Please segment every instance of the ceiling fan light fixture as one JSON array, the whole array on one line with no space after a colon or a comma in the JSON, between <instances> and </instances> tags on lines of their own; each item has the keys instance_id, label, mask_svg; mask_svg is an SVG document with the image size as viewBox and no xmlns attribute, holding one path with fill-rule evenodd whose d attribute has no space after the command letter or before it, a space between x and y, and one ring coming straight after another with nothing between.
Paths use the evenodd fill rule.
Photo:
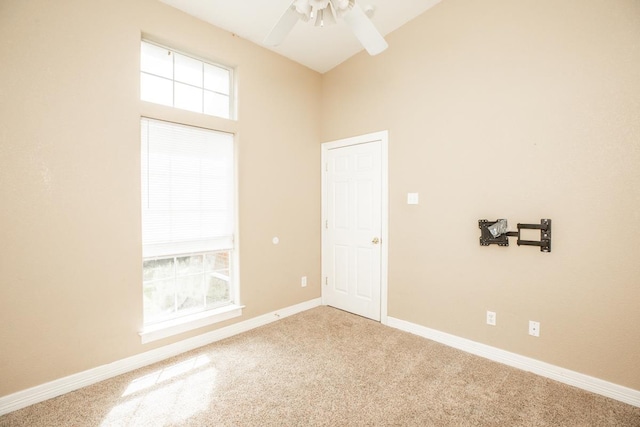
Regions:
<instances>
[{"instance_id":1,"label":"ceiling fan light fixture","mask_svg":"<svg viewBox=\"0 0 640 427\"><path fill-rule=\"evenodd\" d=\"M311 20L313 25L323 27L326 23L330 24L335 23L337 18L342 18L351 31L370 55L376 55L385 50L388 46L384 38L376 28L370 19L375 9L371 7L362 8L353 0L292 0L288 8L265 39L265 45L275 46L279 45L293 28L298 20L307 21Z\"/></svg>"},{"instance_id":2,"label":"ceiling fan light fixture","mask_svg":"<svg viewBox=\"0 0 640 427\"><path fill-rule=\"evenodd\" d=\"M312 10L312 8L308 0L296 0L295 5L296 11L301 15L303 15L308 18Z\"/></svg>"},{"instance_id":3,"label":"ceiling fan light fixture","mask_svg":"<svg viewBox=\"0 0 640 427\"><path fill-rule=\"evenodd\" d=\"M313 8L317 10L321 10L326 8L329 4L330 0L306 0L311 6Z\"/></svg>"},{"instance_id":4,"label":"ceiling fan light fixture","mask_svg":"<svg viewBox=\"0 0 640 427\"><path fill-rule=\"evenodd\" d=\"M353 0L339 0L338 3L338 7L341 11L345 11L353 6Z\"/></svg>"},{"instance_id":5,"label":"ceiling fan light fixture","mask_svg":"<svg viewBox=\"0 0 640 427\"><path fill-rule=\"evenodd\" d=\"M294 0L293 5L296 11L300 16L302 20L306 22L311 20L315 26L322 26L325 22L329 24L335 23L337 18L342 17L344 13L348 12L355 5L355 0Z\"/></svg>"}]
</instances>

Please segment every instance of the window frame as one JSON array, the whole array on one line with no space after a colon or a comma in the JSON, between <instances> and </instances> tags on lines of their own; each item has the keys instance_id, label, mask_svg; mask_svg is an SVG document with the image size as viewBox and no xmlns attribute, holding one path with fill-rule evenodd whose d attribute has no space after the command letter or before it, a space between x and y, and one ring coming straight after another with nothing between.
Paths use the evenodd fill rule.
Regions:
<instances>
[{"instance_id":1,"label":"window frame","mask_svg":"<svg viewBox=\"0 0 640 427\"><path fill-rule=\"evenodd\" d=\"M229 78L228 95L220 92L207 89L204 88L204 84L200 87L176 80L175 73L175 59L174 59L172 79L142 70L141 63L140 66L139 78L140 86L139 94L141 102L147 102L151 104L158 105L178 110L182 112L187 112L225 120L237 121L236 92L236 71L235 67L219 63L206 58L173 48L143 36L140 41L140 63L142 58L142 43L146 43L166 50L179 55L201 62L202 64L212 66L229 71ZM204 110L204 100L202 111L195 111L178 107L175 106L175 87L176 83L186 85L216 94L221 95L228 96L229 101L228 108L228 117L205 113ZM142 74L145 74L162 78L172 83L172 105L149 101L142 99Z\"/></svg>"},{"instance_id":2,"label":"window frame","mask_svg":"<svg viewBox=\"0 0 640 427\"><path fill-rule=\"evenodd\" d=\"M142 344L151 342L183 333L241 316L245 306L241 304L240 253L239 237L239 217L238 202L239 185L238 174L239 168L238 147L239 143L237 113L237 75L234 67L222 65L186 52L153 41L143 36L139 43L140 50L143 41L182 55L201 61L205 63L229 70L229 118L215 116L142 100L140 87L137 94L140 100L140 126L143 118L162 121L214 131L228 133L233 135L233 152L234 172L233 181L234 203L234 238L230 262L231 287L232 303L221 307L209 309L192 314L152 324L144 324L144 307L142 303L143 282L142 277L142 262L140 266L140 277L139 286L141 297L141 325L138 333ZM139 138L143 130L139 127ZM143 73L140 67L139 76Z\"/></svg>"},{"instance_id":3,"label":"window frame","mask_svg":"<svg viewBox=\"0 0 640 427\"><path fill-rule=\"evenodd\" d=\"M216 132L224 132L233 135L233 164L234 220L233 246L230 250L230 286L231 302L223 306L209 309L186 315L162 321L145 324L144 317L144 305L141 305L142 321L142 327L139 333L142 344L148 343L241 316L245 306L241 304L240 293L239 244L238 235L239 231L238 196L238 133L219 129L214 126L204 125L196 125L188 121L168 120L164 118L157 118L146 115L141 115L139 125L140 150L142 150L142 124L144 119L167 122L181 126L188 126ZM141 262L140 269L140 291L142 295L144 285L142 276L143 270ZM142 158L140 158L140 177L142 185ZM140 198L140 208L142 214L142 187L141 185ZM192 115L199 115L198 113L187 112ZM159 258L151 255L148 259ZM143 263L146 257L141 257ZM179 256L185 254L173 254Z\"/></svg>"}]
</instances>

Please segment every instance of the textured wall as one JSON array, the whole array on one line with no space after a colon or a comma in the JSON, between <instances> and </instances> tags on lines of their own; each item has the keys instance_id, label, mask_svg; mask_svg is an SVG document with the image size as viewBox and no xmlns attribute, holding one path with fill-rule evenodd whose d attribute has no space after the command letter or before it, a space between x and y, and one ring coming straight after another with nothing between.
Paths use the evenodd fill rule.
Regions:
<instances>
[{"instance_id":1,"label":"textured wall","mask_svg":"<svg viewBox=\"0 0 640 427\"><path fill-rule=\"evenodd\" d=\"M239 194L241 302L247 306L241 320L319 297L320 222L319 123L321 75L155 1L37 1L3 0L0 4L0 273L0 396L107 363L214 329L217 325L142 346L138 334L142 324L140 200L140 116L144 114L170 120L183 120L237 133L239 157ZM139 100L139 44L141 33L186 52L237 67L239 121L231 122L143 104ZM309 276L309 287L300 288L300 276ZM270 243L273 235L281 238L278 247Z\"/></svg>"},{"instance_id":2,"label":"textured wall","mask_svg":"<svg viewBox=\"0 0 640 427\"><path fill-rule=\"evenodd\" d=\"M390 168L389 315L640 390L640 245L640 37L640 2L635 0L491 1L446 0L388 36L389 50L374 58L362 53L323 76L323 142L388 128ZM553 219L553 252L547 255L532 247L497 247L479 247L477 219L508 218L513 230L517 222L537 222L542 218ZM528 320L541 321L541 336L535 339L527 334ZM406 205L406 192L420 192L420 206ZM497 311L497 327L485 325L485 310Z\"/></svg>"}]
</instances>

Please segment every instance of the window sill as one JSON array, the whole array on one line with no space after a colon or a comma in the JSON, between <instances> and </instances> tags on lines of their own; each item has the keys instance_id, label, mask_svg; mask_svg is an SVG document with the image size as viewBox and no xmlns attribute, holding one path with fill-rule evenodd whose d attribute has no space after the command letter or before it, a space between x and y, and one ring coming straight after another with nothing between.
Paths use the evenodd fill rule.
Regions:
<instances>
[{"instance_id":1,"label":"window sill","mask_svg":"<svg viewBox=\"0 0 640 427\"><path fill-rule=\"evenodd\" d=\"M140 335L142 344L151 342L216 323L241 316L244 306L234 305L229 305L217 309L211 310L156 324L145 327L139 334Z\"/></svg>"}]
</instances>

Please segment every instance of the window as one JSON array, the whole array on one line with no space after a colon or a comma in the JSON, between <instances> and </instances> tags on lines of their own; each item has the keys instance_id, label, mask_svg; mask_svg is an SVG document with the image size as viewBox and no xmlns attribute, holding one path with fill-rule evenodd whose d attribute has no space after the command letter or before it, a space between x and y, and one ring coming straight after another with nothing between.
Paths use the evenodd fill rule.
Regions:
<instances>
[{"instance_id":1,"label":"window","mask_svg":"<svg viewBox=\"0 0 640 427\"><path fill-rule=\"evenodd\" d=\"M145 327L232 305L237 301L233 270L235 217L234 138L232 134L144 118L141 121L141 165L144 317Z\"/></svg>"},{"instance_id":2,"label":"window","mask_svg":"<svg viewBox=\"0 0 640 427\"><path fill-rule=\"evenodd\" d=\"M232 71L222 66L208 63L142 40L141 45L141 100L224 118L231 118L232 104Z\"/></svg>"},{"instance_id":3,"label":"window","mask_svg":"<svg viewBox=\"0 0 640 427\"><path fill-rule=\"evenodd\" d=\"M207 309L216 308L230 304L232 300L230 277L230 250L225 250L186 255L146 259L143 264L143 287L145 324L151 324L200 312Z\"/></svg>"}]
</instances>

